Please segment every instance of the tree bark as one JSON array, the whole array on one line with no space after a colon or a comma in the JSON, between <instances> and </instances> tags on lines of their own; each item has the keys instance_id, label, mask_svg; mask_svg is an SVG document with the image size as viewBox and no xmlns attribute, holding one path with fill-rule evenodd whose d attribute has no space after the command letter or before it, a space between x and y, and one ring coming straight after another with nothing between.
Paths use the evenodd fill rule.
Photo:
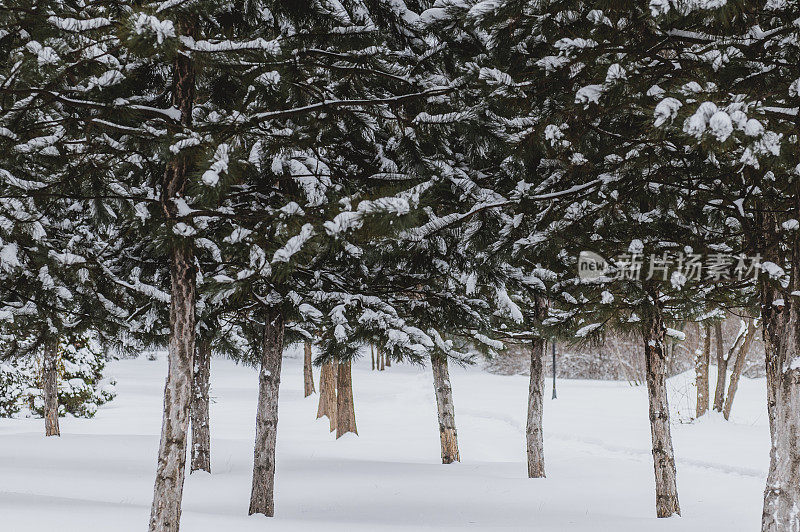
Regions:
<instances>
[{"instance_id":1,"label":"tree bark","mask_svg":"<svg viewBox=\"0 0 800 532\"><path fill-rule=\"evenodd\" d=\"M351 361L339 361L337 371L336 417L336 423L337 439L349 432L358 435L356 424L352 384Z\"/></svg>"},{"instance_id":2,"label":"tree bark","mask_svg":"<svg viewBox=\"0 0 800 532\"><path fill-rule=\"evenodd\" d=\"M723 409L724 418L728 420L730 416L732 405L738 386L739 381L744 367L749 349L757 329L755 322L751 317L747 322L746 329L741 340L735 344L735 353L733 350L729 355L729 360L735 356L735 360Z\"/></svg>"},{"instance_id":3,"label":"tree bark","mask_svg":"<svg viewBox=\"0 0 800 532\"><path fill-rule=\"evenodd\" d=\"M438 414L442 464L449 464L460 460L451 385L449 377L448 362L446 356L431 356L434 387Z\"/></svg>"},{"instance_id":4,"label":"tree bark","mask_svg":"<svg viewBox=\"0 0 800 532\"><path fill-rule=\"evenodd\" d=\"M792 246L791 271L791 283L784 291L762 273L760 280L760 296L763 338L765 346L768 411L771 437L770 463L764 495L764 504L762 516L762 532L780 532L800 530L800 445L798 438L800 434L800 347L800 308L791 293L800 288L800 243L796 236ZM778 239L778 231L766 224L778 225L772 219L765 223L765 236ZM782 264L774 248L768 247L764 259ZM799 215L800 206L794 214Z\"/></svg>"},{"instance_id":5,"label":"tree bark","mask_svg":"<svg viewBox=\"0 0 800 532\"><path fill-rule=\"evenodd\" d=\"M189 413L192 391L192 362L195 346L196 274L192 249L185 243L174 243L171 252L171 281L170 332L168 350L168 373L165 386L163 419L153 500L149 526L149 532L178 532L180 523L182 494L184 481ZM195 69L192 59L187 54L177 54L173 66L173 86L172 103L181 112L181 122L186 128L190 126L195 87ZM173 200L183 195L189 170L189 160L179 155L167 164L161 189L161 204L168 220L174 221L178 214L176 205ZM194 32L193 22L185 20L178 24L181 35L191 36Z\"/></svg>"},{"instance_id":6,"label":"tree bark","mask_svg":"<svg viewBox=\"0 0 800 532\"><path fill-rule=\"evenodd\" d=\"M371 362L371 369L374 371L376 368L375 350L374 345L370 344Z\"/></svg>"},{"instance_id":7,"label":"tree bark","mask_svg":"<svg viewBox=\"0 0 800 532\"><path fill-rule=\"evenodd\" d=\"M543 365L543 358L545 350L545 339L537 338L532 341L531 349L530 378L528 400L528 413L526 431L528 478L545 478L543 435L542 425L543 413L544 376Z\"/></svg>"},{"instance_id":8,"label":"tree bark","mask_svg":"<svg viewBox=\"0 0 800 532\"><path fill-rule=\"evenodd\" d=\"M210 378L211 344L209 340L202 340L198 345L193 366L193 395L190 410L192 438L192 445L191 472L200 470L211 473L210 445Z\"/></svg>"},{"instance_id":9,"label":"tree bark","mask_svg":"<svg viewBox=\"0 0 800 532\"><path fill-rule=\"evenodd\" d=\"M385 366L386 367L391 367L391 359L388 355L384 354Z\"/></svg>"},{"instance_id":10,"label":"tree bark","mask_svg":"<svg viewBox=\"0 0 800 532\"><path fill-rule=\"evenodd\" d=\"M320 392L317 416L317 420L325 415L329 419L330 433L336 430L336 404L337 400L336 385L337 376L336 373L336 364L330 361L323 364L320 377Z\"/></svg>"},{"instance_id":11,"label":"tree bark","mask_svg":"<svg viewBox=\"0 0 800 532\"><path fill-rule=\"evenodd\" d=\"M270 517L274 516L274 495L275 451L278 417L278 404L284 333L284 322L282 313L270 309L266 314L262 352L261 368L259 378L259 394L256 421L256 434L254 450L254 464L252 488L249 514L259 513Z\"/></svg>"},{"instance_id":12,"label":"tree bark","mask_svg":"<svg viewBox=\"0 0 800 532\"><path fill-rule=\"evenodd\" d=\"M59 417L58 384L58 343L56 342L44 346L42 371L45 431L45 436L60 436Z\"/></svg>"},{"instance_id":13,"label":"tree bark","mask_svg":"<svg viewBox=\"0 0 800 532\"><path fill-rule=\"evenodd\" d=\"M669 411L666 384L666 373L664 340L665 330L660 309L654 306L647 309L644 318L644 335L645 359L653 456L654 462L657 517L662 518L680 514L676 482L676 472L670 428Z\"/></svg>"},{"instance_id":14,"label":"tree bark","mask_svg":"<svg viewBox=\"0 0 800 532\"><path fill-rule=\"evenodd\" d=\"M310 341L304 341L304 397L307 397L316 392L315 389L313 377L312 352L312 345Z\"/></svg>"},{"instance_id":15,"label":"tree bark","mask_svg":"<svg viewBox=\"0 0 800 532\"><path fill-rule=\"evenodd\" d=\"M379 365L379 371L384 371L385 369L385 357L383 352L380 347L376 347Z\"/></svg>"},{"instance_id":16,"label":"tree bark","mask_svg":"<svg viewBox=\"0 0 800 532\"><path fill-rule=\"evenodd\" d=\"M709 367L711 340L710 327L705 324L699 324L700 336L698 349L696 351L695 365L696 373L697 402L696 405L696 419L707 413L709 405Z\"/></svg>"},{"instance_id":17,"label":"tree bark","mask_svg":"<svg viewBox=\"0 0 800 532\"><path fill-rule=\"evenodd\" d=\"M722 325L720 321L715 324L715 334L717 357L717 380L716 384L713 409L721 413L724 405L724 397L727 374L728 359L724 350L722 334Z\"/></svg>"}]
</instances>

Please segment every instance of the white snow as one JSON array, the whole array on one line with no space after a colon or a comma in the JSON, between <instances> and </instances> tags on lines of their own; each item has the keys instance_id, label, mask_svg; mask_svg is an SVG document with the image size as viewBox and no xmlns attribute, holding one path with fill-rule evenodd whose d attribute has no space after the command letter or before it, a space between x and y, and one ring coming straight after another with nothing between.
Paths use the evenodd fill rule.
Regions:
<instances>
[{"instance_id":1,"label":"white snow","mask_svg":"<svg viewBox=\"0 0 800 532\"><path fill-rule=\"evenodd\" d=\"M462 463L444 466L439 461L439 435L430 369L395 364L384 372L371 372L369 356L353 364L353 384L359 435L334 440L326 419L315 420L318 395L303 399L302 350L292 350L283 361L277 451L276 518L247 517L251 480L258 371L219 358L212 361L212 474L187 474L181 530L192 532L307 531L528 530L553 532L640 531L733 532L758 530L769 448L769 437L763 380L741 379L730 423L712 413L695 423L682 423L694 409L694 380L685 374L668 380L682 518L656 519L646 388L617 382L558 380L558 400L551 400L551 381L547 379L544 420L547 479L527 479L525 463L526 376L499 376L452 364L450 369ZM118 379L118 398L99 409L95 419L61 418L62 438L44 438L41 419L0 419L0 512L3 532L74 532L112 528L117 532L135 532L147 528L159 438L166 362L163 352L155 363L143 357L110 363L108 371Z\"/></svg>"}]
</instances>

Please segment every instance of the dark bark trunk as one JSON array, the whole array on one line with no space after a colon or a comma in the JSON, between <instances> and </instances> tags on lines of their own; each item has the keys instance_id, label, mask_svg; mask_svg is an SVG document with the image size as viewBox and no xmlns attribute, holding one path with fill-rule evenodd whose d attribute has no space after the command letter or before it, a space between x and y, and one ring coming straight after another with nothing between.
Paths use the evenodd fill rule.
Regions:
<instances>
[{"instance_id":1,"label":"dark bark trunk","mask_svg":"<svg viewBox=\"0 0 800 532\"><path fill-rule=\"evenodd\" d=\"M330 433L336 429L336 403L337 399L336 386L336 364L333 362L327 362L322 365L320 380L320 389L317 419L324 416L329 419Z\"/></svg>"},{"instance_id":2,"label":"dark bark trunk","mask_svg":"<svg viewBox=\"0 0 800 532\"><path fill-rule=\"evenodd\" d=\"M170 332L168 350L168 372L164 395L164 411L153 500L149 526L149 532L178 532L180 521L182 494L184 481L189 413L192 391L192 362L195 346L195 323L196 279L193 252L186 243L174 243L171 252L171 281ZM190 128L195 86L195 71L193 62L189 55L177 54L173 67L173 88L172 103L181 112L181 123ZM178 214L174 199L183 196L189 171L189 161L179 155L167 164L161 191L161 204L168 220L174 221ZM179 25L179 33L190 36L194 33L193 22L184 19Z\"/></svg>"},{"instance_id":3,"label":"dark bark trunk","mask_svg":"<svg viewBox=\"0 0 800 532\"><path fill-rule=\"evenodd\" d=\"M709 366L711 342L711 334L710 327L705 324L699 324L700 335L699 344L696 354L695 364L696 366L696 382L697 392L696 419L708 412L709 402Z\"/></svg>"},{"instance_id":4,"label":"dark bark trunk","mask_svg":"<svg viewBox=\"0 0 800 532\"><path fill-rule=\"evenodd\" d=\"M460 460L457 437L452 390L449 377L447 357L442 356L431 356L434 387L438 414L442 464L448 464Z\"/></svg>"},{"instance_id":5,"label":"dark bark trunk","mask_svg":"<svg viewBox=\"0 0 800 532\"><path fill-rule=\"evenodd\" d=\"M210 445L210 378L211 344L209 340L202 340L198 345L193 366L193 396L190 410L192 437L192 445L191 472L201 470L211 473Z\"/></svg>"},{"instance_id":6,"label":"dark bark trunk","mask_svg":"<svg viewBox=\"0 0 800 532\"><path fill-rule=\"evenodd\" d=\"M42 372L44 409L45 433L46 436L60 436L59 417L58 384L58 343L53 343L45 346L43 356Z\"/></svg>"},{"instance_id":7,"label":"dark bark trunk","mask_svg":"<svg viewBox=\"0 0 800 532\"><path fill-rule=\"evenodd\" d=\"M735 350L729 354L729 360L734 357L734 364L724 405L723 410L724 419L728 420L730 416L732 405L738 386L739 381L744 367L749 349L757 328L754 320L751 317L747 322L746 330L740 342L735 345Z\"/></svg>"},{"instance_id":8,"label":"dark bark trunk","mask_svg":"<svg viewBox=\"0 0 800 532\"><path fill-rule=\"evenodd\" d=\"M385 357L383 351L379 348L381 347L376 347L376 349L378 357L379 365L379 370L384 372L385 368Z\"/></svg>"},{"instance_id":9,"label":"dark bark trunk","mask_svg":"<svg viewBox=\"0 0 800 532\"><path fill-rule=\"evenodd\" d=\"M717 380L716 384L713 409L721 413L724 405L724 396L726 384L727 374L728 359L724 350L722 332L722 325L720 321L715 324L715 334L717 357Z\"/></svg>"},{"instance_id":10,"label":"dark bark trunk","mask_svg":"<svg viewBox=\"0 0 800 532\"><path fill-rule=\"evenodd\" d=\"M337 439L349 432L358 435L356 424L352 383L351 364L349 360L345 362L339 362L337 369L336 420Z\"/></svg>"},{"instance_id":11,"label":"dark bark trunk","mask_svg":"<svg viewBox=\"0 0 800 532\"><path fill-rule=\"evenodd\" d=\"M388 355L384 355L385 363L385 367L391 367L391 359Z\"/></svg>"},{"instance_id":12,"label":"dark bark trunk","mask_svg":"<svg viewBox=\"0 0 800 532\"><path fill-rule=\"evenodd\" d=\"M281 365L283 349L284 323L282 314L277 311L269 311L266 316L259 381L259 392L256 422L256 434L254 450L254 464L252 488L249 514L259 513L270 517L274 515L274 494L275 452L278 418L278 405Z\"/></svg>"},{"instance_id":13,"label":"dark bark trunk","mask_svg":"<svg viewBox=\"0 0 800 532\"><path fill-rule=\"evenodd\" d=\"M312 345L310 341L306 341L304 344L304 397L307 397L316 392L315 389L313 377L312 352Z\"/></svg>"},{"instance_id":14,"label":"dark bark trunk","mask_svg":"<svg viewBox=\"0 0 800 532\"><path fill-rule=\"evenodd\" d=\"M530 364L530 378L528 400L528 413L526 431L528 478L545 478L545 471L543 437L542 423L543 415L543 404L544 382L543 359L545 348L545 341L542 337L532 340Z\"/></svg>"},{"instance_id":15,"label":"dark bark trunk","mask_svg":"<svg viewBox=\"0 0 800 532\"><path fill-rule=\"evenodd\" d=\"M375 350L374 345L370 345L371 361L371 369L374 371L376 368Z\"/></svg>"},{"instance_id":16,"label":"dark bark trunk","mask_svg":"<svg viewBox=\"0 0 800 532\"><path fill-rule=\"evenodd\" d=\"M657 517L661 518L680 513L676 481L676 472L670 428L669 409L667 394L664 340L665 331L661 310L655 307L650 307L645 314L643 324L645 328L643 332L644 340L646 375L649 403L649 410L655 477Z\"/></svg>"}]
</instances>

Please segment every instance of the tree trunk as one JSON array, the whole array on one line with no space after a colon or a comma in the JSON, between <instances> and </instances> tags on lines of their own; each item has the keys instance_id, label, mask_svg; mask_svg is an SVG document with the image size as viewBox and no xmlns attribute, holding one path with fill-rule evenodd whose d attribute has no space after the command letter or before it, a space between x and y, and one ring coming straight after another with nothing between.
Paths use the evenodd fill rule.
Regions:
<instances>
[{"instance_id":1,"label":"tree trunk","mask_svg":"<svg viewBox=\"0 0 800 532\"><path fill-rule=\"evenodd\" d=\"M337 439L349 432L358 435L355 416L351 369L351 364L350 360L339 362L337 372L336 419Z\"/></svg>"},{"instance_id":2,"label":"tree trunk","mask_svg":"<svg viewBox=\"0 0 800 532\"><path fill-rule=\"evenodd\" d=\"M545 348L545 339L537 338L532 341L531 349L530 378L528 400L528 413L526 431L528 478L545 478L544 455L542 422L543 416L543 404L544 382L543 359Z\"/></svg>"},{"instance_id":3,"label":"tree trunk","mask_svg":"<svg viewBox=\"0 0 800 532\"><path fill-rule=\"evenodd\" d=\"M385 363L385 367L391 367L391 359L388 355L384 354Z\"/></svg>"},{"instance_id":4,"label":"tree trunk","mask_svg":"<svg viewBox=\"0 0 800 532\"><path fill-rule=\"evenodd\" d=\"M259 382L259 392L256 422L256 433L254 453L254 464L252 488L249 514L260 513L270 517L274 516L274 495L275 451L278 417L278 403L284 332L284 323L282 314L271 309L266 315Z\"/></svg>"},{"instance_id":5,"label":"tree trunk","mask_svg":"<svg viewBox=\"0 0 800 532\"><path fill-rule=\"evenodd\" d=\"M385 368L385 357L383 351L379 348L381 347L376 347L376 349L378 357L379 365L379 370L384 372Z\"/></svg>"},{"instance_id":6,"label":"tree trunk","mask_svg":"<svg viewBox=\"0 0 800 532\"><path fill-rule=\"evenodd\" d=\"M191 472L200 470L211 473L210 448L210 378L211 344L207 339L198 343L193 366L193 396L190 410L192 437L192 445Z\"/></svg>"},{"instance_id":7,"label":"tree trunk","mask_svg":"<svg viewBox=\"0 0 800 532\"><path fill-rule=\"evenodd\" d=\"M306 341L304 344L304 397L307 397L316 392L315 389L313 377L312 352L312 345L310 341Z\"/></svg>"},{"instance_id":8,"label":"tree trunk","mask_svg":"<svg viewBox=\"0 0 800 532\"><path fill-rule=\"evenodd\" d=\"M646 378L648 391L651 432L655 477L657 517L661 518L680 513L676 482L676 472L670 428L669 411L666 384L666 374L664 340L665 331L661 310L651 306L647 311L643 325L645 326L644 335Z\"/></svg>"},{"instance_id":9,"label":"tree trunk","mask_svg":"<svg viewBox=\"0 0 800 532\"><path fill-rule=\"evenodd\" d=\"M722 328L721 321L715 324L715 334L717 357L717 378L713 409L721 413L724 405L724 397L727 374L728 359L723 347Z\"/></svg>"},{"instance_id":10,"label":"tree trunk","mask_svg":"<svg viewBox=\"0 0 800 532\"><path fill-rule=\"evenodd\" d=\"M186 244L178 242L172 244L171 257L171 283L170 328L168 351L168 373L165 386L163 419L153 500L149 526L149 532L178 532L180 523L182 494L184 481L189 413L192 391L192 362L195 346L196 274L192 249ZM182 124L188 128L191 124L191 116L194 97L195 73L192 59L187 54L177 54L173 66L173 88L172 103L180 111ZM174 199L183 195L189 170L189 160L179 155L167 164L161 189L161 204L168 220L174 221L178 214ZM194 33L194 26L188 19L179 23L180 34L190 36Z\"/></svg>"},{"instance_id":11,"label":"tree trunk","mask_svg":"<svg viewBox=\"0 0 800 532\"><path fill-rule=\"evenodd\" d=\"M800 308L797 301L791 294L800 289L800 242L795 236L792 248L790 284L785 290L779 287L763 273L760 278L760 298L763 339L765 346L768 411L771 437L770 463L764 495L764 504L762 518L762 532L800 531L800 443L797 438L800 433L800 355ZM768 218L764 223L764 237L776 240L782 237L776 228L777 222ZM769 260L779 264L783 263L775 247L763 245L766 249L764 260ZM800 212L799 206L793 214L796 218Z\"/></svg>"},{"instance_id":12,"label":"tree trunk","mask_svg":"<svg viewBox=\"0 0 800 532\"><path fill-rule=\"evenodd\" d=\"M374 345L370 344L371 362L371 369L374 371L376 368L375 350Z\"/></svg>"},{"instance_id":13,"label":"tree trunk","mask_svg":"<svg viewBox=\"0 0 800 532\"><path fill-rule=\"evenodd\" d=\"M42 371L45 431L45 436L60 436L59 419L58 384L58 343L56 342L44 346Z\"/></svg>"},{"instance_id":14,"label":"tree trunk","mask_svg":"<svg viewBox=\"0 0 800 532\"><path fill-rule=\"evenodd\" d=\"M171 328L168 350L168 372L164 395L164 410L159 454L149 532L177 532L180 522L182 494L184 481L189 413L192 394L192 377L195 336L195 273L192 254L189 249L178 247L173 250L170 317Z\"/></svg>"},{"instance_id":15,"label":"tree trunk","mask_svg":"<svg viewBox=\"0 0 800 532\"><path fill-rule=\"evenodd\" d=\"M442 464L448 464L460 460L457 437L452 390L449 377L447 357L443 356L432 356L431 359L435 394L437 407L440 437Z\"/></svg>"},{"instance_id":16,"label":"tree trunk","mask_svg":"<svg viewBox=\"0 0 800 532\"><path fill-rule=\"evenodd\" d=\"M736 352L729 353L729 361L735 354L735 360L725 401L723 411L724 418L728 420L730 416L733 401L738 387L738 383L742 373L750 346L756 332L757 328L755 321L749 317L743 337L736 348Z\"/></svg>"},{"instance_id":17,"label":"tree trunk","mask_svg":"<svg viewBox=\"0 0 800 532\"><path fill-rule=\"evenodd\" d=\"M709 367L711 340L710 327L705 324L699 324L700 333L699 346L695 353L696 383L697 393L696 418L700 418L708 411L709 403Z\"/></svg>"},{"instance_id":18,"label":"tree trunk","mask_svg":"<svg viewBox=\"0 0 800 532\"><path fill-rule=\"evenodd\" d=\"M317 419L324 416L329 418L330 433L336 429L336 403L337 399L336 386L337 375L336 374L336 364L333 362L327 362L322 365L320 380L320 390Z\"/></svg>"}]
</instances>

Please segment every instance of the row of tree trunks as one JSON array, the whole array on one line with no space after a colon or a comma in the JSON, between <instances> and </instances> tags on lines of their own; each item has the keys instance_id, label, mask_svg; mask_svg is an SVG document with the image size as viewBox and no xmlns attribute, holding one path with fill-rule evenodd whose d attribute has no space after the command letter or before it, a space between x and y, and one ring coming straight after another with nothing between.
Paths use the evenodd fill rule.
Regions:
<instances>
[{"instance_id":1,"label":"row of tree trunks","mask_svg":"<svg viewBox=\"0 0 800 532\"><path fill-rule=\"evenodd\" d=\"M190 410L192 439L191 450L191 463L190 468L191 472L202 471L211 472L210 415L210 377L211 343L208 339L204 339L198 343L193 366L192 390L193 395Z\"/></svg>"},{"instance_id":2,"label":"row of tree trunks","mask_svg":"<svg viewBox=\"0 0 800 532\"><path fill-rule=\"evenodd\" d=\"M336 384L337 377L336 372L336 364L330 361L323 363L320 376L320 389L317 418L327 417L329 421L330 432L336 431L336 405L337 401Z\"/></svg>"},{"instance_id":3,"label":"row of tree trunks","mask_svg":"<svg viewBox=\"0 0 800 532\"><path fill-rule=\"evenodd\" d=\"M254 463L252 487L249 514L259 513L270 517L274 515L274 494L275 452L278 418L278 403L284 332L284 317L279 311L269 310L266 314L263 340L261 365L259 377L259 390L256 420L256 433L254 449Z\"/></svg>"},{"instance_id":4,"label":"row of tree trunks","mask_svg":"<svg viewBox=\"0 0 800 532\"><path fill-rule=\"evenodd\" d=\"M434 387L437 406L441 451L442 464L449 464L460 460L453 400L448 368L448 362L446 356L431 355L431 359Z\"/></svg>"},{"instance_id":5,"label":"row of tree trunks","mask_svg":"<svg viewBox=\"0 0 800 532\"><path fill-rule=\"evenodd\" d=\"M43 355L42 370L42 383L44 406L45 436L60 436L59 417L58 386L59 375L58 374L58 342L45 344Z\"/></svg>"},{"instance_id":6,"label":"row of tree trunks","mask_svg":"<svg viewBox=\"0 0 800 532\"><path fill-rule=\"evenodd\" d=\"M313 377L312 352L312 343L309 341L304 341L304 397L307 397L315 393L315 389Z\"/></svg>"},{"instance_id":7,"label":"row of tree trunks","mask_svg":"<svg viewBox=\"0 0 800 532\"><path fill-rule=\"evenodd\" d=\"M709 367L711 344L711 335L710 327L706 324L699 324L700 335L698 348L695 353L696 385L697 390L696 419L707 413L709 406Z\"/></svg>"},{"instance_id":8,"label":"row of tree trunks","mask_svg":"<svg viewBox=\"0 0 800 532\"><path fill-rule=\"evenodd\" d=\"M543 415L544 376L543 365L543 357L545 353L545 340L541 338L535 338L531 345L530 381L529 386L526 434L528 478L545 478L543 431L542 425Z\"/></svg>"},{"instance_id":9,"label":"row of tree trunks","mask_svg":"<svg viewBox=\"0 0 800 532\"><path fill-rule=\"evenodd\" d=\"M752 341L756 335L757 327L756 321L752 318L749 318L746 323L746 328L741 336L737 340L728 357L729 361L733 358L734 363L723 408L723 416L727 421L730 417L733 401L738 387L738 383L740 379Z\"/></svg>"},{"instance_id":10,"label":"row of tree trunks","mask_svg":"<svg viewBox=\"0 0 800 532\"><path fill-rule=\"evenodd\" d=\"M337 375L336 386L336 439L340 438L345 434L351 432L357 435L357 431L354 404L352 381L351 363L348 359L347 361L340 361L336 371Z\"/></svg>"},{"instance_id":11,"label":"row of tree trunks","mask_svg":"<svg viewBox=\"0 0 800 532\"><path fill-rule=\"evenodd\" d=\"M654 305L646 309L643 323L644 327L643 334L645 354L646 378L648 393L653 458L654 462L656 497L656 509L657 517L662 518L680 514L680 509L676 481L676 472L670 428L669 408L666 387L665 330L661 310Z\"/></svg>"},{"instance_id":12,"label":"row of tree trunks","mask_svg":"<svg viewBox=\"0 0 800 532\"><path fill-rule=\"evenodd\" d=\"M387 357L383 353L379 347L376 348L374 345L370 345L371 361L371 367L373 371L376 370L381 371L385 370L385 366L390 366L391 364Z\"/></svg>"}]
</instances>

